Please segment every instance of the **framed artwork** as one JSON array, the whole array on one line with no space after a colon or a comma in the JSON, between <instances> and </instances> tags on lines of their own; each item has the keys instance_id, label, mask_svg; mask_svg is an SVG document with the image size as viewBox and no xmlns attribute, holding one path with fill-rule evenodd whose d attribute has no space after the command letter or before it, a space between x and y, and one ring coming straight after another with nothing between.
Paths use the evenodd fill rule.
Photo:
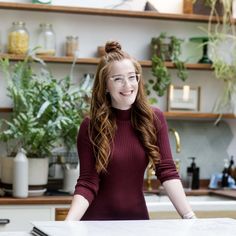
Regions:
<instances>
[{"instance_id":1,"label":"framed artwork","mask_svg":"<svg viewBox=\"0 0 236 236\"><path fill-rule=\"evenodd\" d=\"M171 84L168 89L167 108L168 111L196 111L196 112L200 111L200 87L191 87L188 85L180 86L176 86Z\"/></svg>"}]
</instances>

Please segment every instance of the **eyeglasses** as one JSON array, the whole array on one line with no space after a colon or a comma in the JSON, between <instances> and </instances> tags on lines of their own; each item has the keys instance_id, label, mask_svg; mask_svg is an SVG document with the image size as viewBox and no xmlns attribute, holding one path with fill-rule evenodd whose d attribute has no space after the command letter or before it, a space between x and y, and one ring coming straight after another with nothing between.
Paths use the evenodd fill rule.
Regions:
<instances>
[{"instance_id":1,"label":"eyeglasses","mask_svg":"<svg viewBox=\"0 0 236 236\"><path fill-rule=\"evenodd\" d=\"M124 86L127 81L132 85L136 85L140 80L140 74L139 74L133 73L135 74L130 74L127 76L123 75L119 75L113 76L109 78L115 85L120 86Z\"/></svg>"}]
</instances>

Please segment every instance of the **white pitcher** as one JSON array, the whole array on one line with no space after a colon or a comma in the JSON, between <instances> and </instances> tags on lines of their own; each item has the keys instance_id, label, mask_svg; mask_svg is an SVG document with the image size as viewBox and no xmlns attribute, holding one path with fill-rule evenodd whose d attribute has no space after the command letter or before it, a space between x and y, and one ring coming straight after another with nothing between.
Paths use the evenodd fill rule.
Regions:
<instances>
[{"instance_id":1,"label":"white pitcher","mask_svg":"<svg viewBox=\"0 0 236 236\"><path fill-rule=\"evenodd\" d=\"M72 168L67 165L67 168L64 168L64 172L63 187L63 191L67 192L71 194L73 194L75 189L75 186L77 182L77 180L79 176L80 171L79 167L79 163L76 168Z\"/></svg>"}]
</instances>

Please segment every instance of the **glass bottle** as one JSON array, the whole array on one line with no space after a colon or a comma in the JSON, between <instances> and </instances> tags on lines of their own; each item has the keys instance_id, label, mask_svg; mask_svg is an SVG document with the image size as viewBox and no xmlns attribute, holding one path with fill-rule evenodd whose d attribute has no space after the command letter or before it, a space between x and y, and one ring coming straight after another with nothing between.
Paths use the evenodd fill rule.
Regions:
<instances>
[{"instance_id":1,"label":"glass bottle","mask_svg":"<svg viewBox=\"0 0 236 236\"><path fill-rule=\"evenodd\" d=\"M38 42L37 46L40 47L36 50L36 54L38 55L47 56L54 56L56 51L56 38L55 33L53 29L52 24L45 23L41 23L43 24L40 24L40 30L38 38Z\"/></svg>"},{"instance_id":2,"label":"glass bottle","mask_svg":"<svg viewBox=\"0 0 236 236\"><path fill-rule=\"evenodd\" d=\"M28 31L25 26L25 23L21 21L17 21L12 23L12 27L8 36L8 53L13 54L26 54L29 48L29 35Z\"/></svg>"},{"instance_id":3,"label":"glass bottle","mask_svg":"<svg viewBox=\"0 0 236 236\"><path fill-rule=\"evenodd\" d=\"M51 4L51 0L32 0L32 3L41 4Z\"/></svg>"},{"instance_id":4,"label":"glass bottle","mask_svg":"<svg viewBox=\"0 0 236 236\"><path fill-rule=\"evenodd\" d=\"M79 47L77 46L79 46L78 43L78 36L67 36L66 39L66 56L76 56L78 57L77 53L78 54Z\"/></svg>"}]
</instances>

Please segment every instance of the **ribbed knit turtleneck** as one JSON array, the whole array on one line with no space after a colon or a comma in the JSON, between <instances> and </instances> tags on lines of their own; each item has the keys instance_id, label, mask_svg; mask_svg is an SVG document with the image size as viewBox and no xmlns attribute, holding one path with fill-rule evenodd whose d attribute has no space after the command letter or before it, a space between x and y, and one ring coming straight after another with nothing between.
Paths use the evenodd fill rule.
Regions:
<instances>
[{"instance_id":1,"label":"ribbed knit turtleneck","mask_svg":"<svg viewBox=\"0 0 236 236\"><path fill-rule=\"evenodd\" d=\"M131 116L131 109L123 110L112 108L116 118L117 129L115 134L113 147L106 173L97 174L95 167L95 159L92 146L88 134L89 118L85 119L81 125L77 141L77 145L80 163L80 176L76 186L75 193L84 196L91 204L81 220L129 220L148 219L148 214L143 194L143 183L144 173L148 163L148 158L144 148L130 122ZM160 149L161 158L161 162L156 169L156 174L161 182L171 179L179 178L172 158L169 144L167 126L163 115L158 109L154 109L155 113L161 123L161 128L158 133L158 145Z\"/></svg>"},{"instance_id":2,"label":"ribbed knit turtleneck","mask_svg":"<svg viewBox=\"0 0 236 236\"><path fill-rule=\"evenodd\" d=\"M126 121L131 119L131 108L127 110L121 110L116 108L112 108L113 113L114 112L116 119L122 121Z\"/></svg>"}]
</instances>

